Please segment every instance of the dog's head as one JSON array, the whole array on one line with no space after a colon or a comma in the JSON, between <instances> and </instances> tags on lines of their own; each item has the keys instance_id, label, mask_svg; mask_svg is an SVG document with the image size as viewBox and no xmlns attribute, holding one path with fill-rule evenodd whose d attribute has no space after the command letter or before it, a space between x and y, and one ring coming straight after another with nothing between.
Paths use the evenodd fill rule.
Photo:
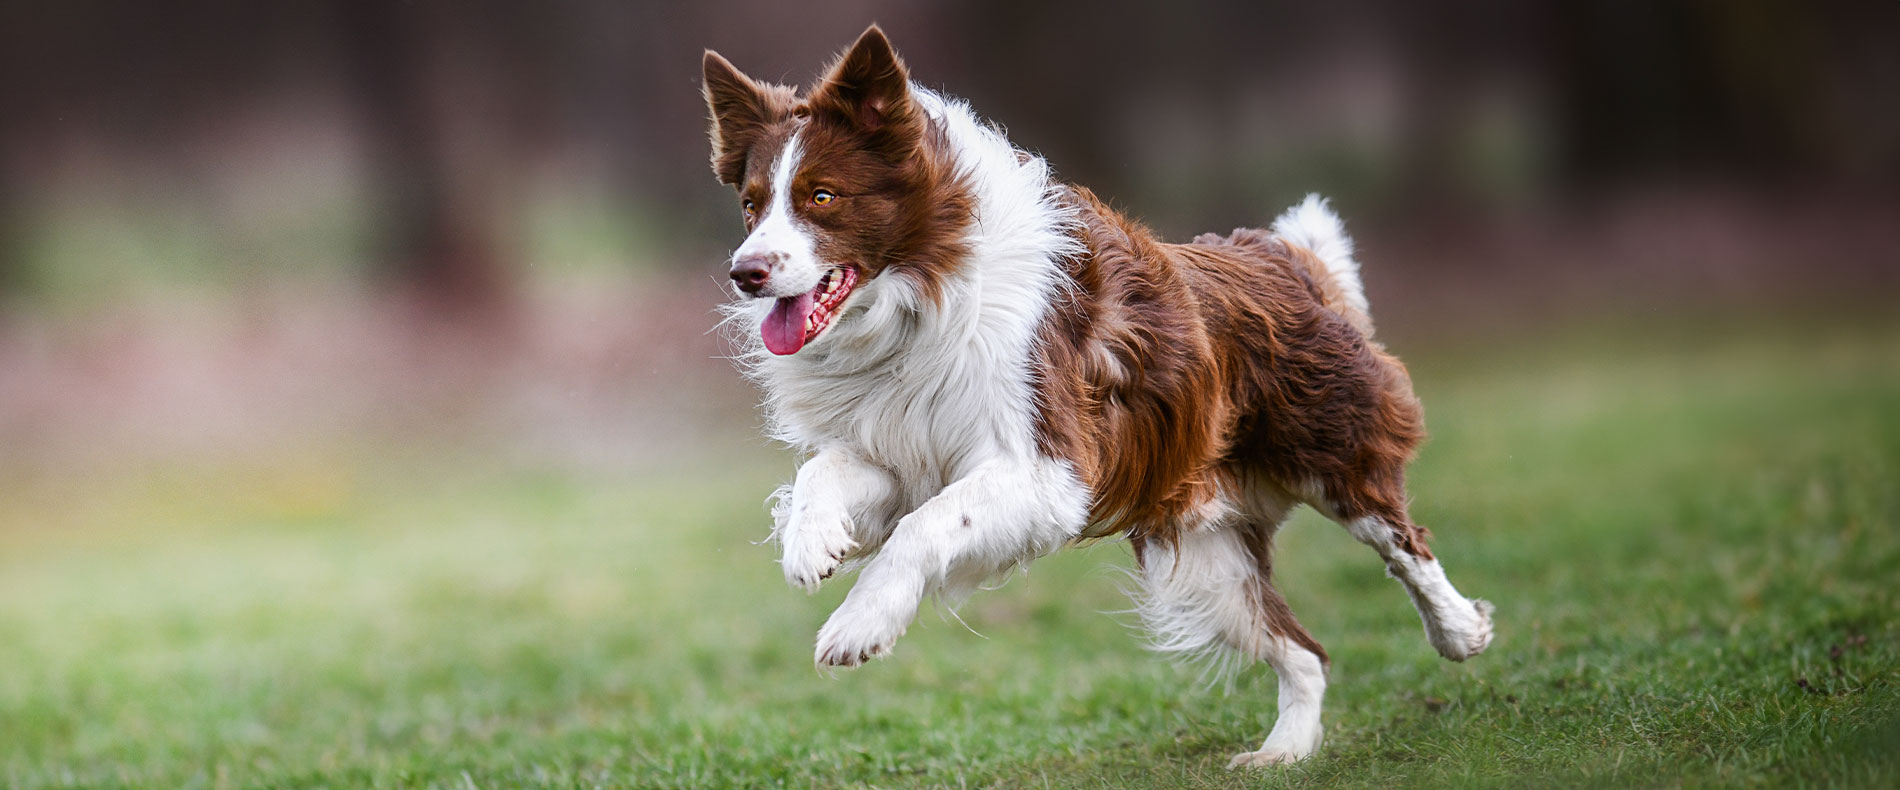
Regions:
<instances>
[{"instance_id":1,"label":"dog's head","mask_svg":"<svg viewBox=\"0 0 1900 790\"><path fill-rule=\"evenodd\" d=\"M877 298L881 280L902 280L916 293L933 297L943 277L959 261L962 232L970 217L968 191L959 184L942 136L913 94L906 68L881 30L873 24L803 95L788 87L754 81L710 49L704 55L704 91L711 113L712 168L721 182L735 186L748 236L731 258L730 276L742 298L756 300L764 346L775 355L793 354L823 337Z\"/></svg>"}]
</instances>

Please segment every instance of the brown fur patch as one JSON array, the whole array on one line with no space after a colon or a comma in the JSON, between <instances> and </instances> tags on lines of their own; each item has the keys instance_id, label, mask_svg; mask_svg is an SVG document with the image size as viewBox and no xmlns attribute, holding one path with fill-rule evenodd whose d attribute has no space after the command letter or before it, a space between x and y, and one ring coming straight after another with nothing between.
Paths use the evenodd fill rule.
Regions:
<instances>
[{"instance_id":1,"label":"brown fur patch","mask_svg":"<svg viewBox=\"0 0 1900 790\"><path fill-rule=\"evenodd\" d=\"M1259 230L1242 229L1226 237L1203 236L1191 244L1168 244L1104 204L1085 188L1071 189L1088 254L1068 262L1075 298L1056 304L1041 333L1037 386L1042 405L1038 428L1042 451L1071 461L1095 495L1096 535L1122 530L1136 538L1173 541L1186 513L1253 472L1294 491L1319 486L1329 504L1345 519L1374 515L1391 524L1401 549L1427 559L1426 534L1406 517L1402 471L1423 437L1422 413L1403 366L1339 309L1338 288L1311 254Z\"/></svg>"},{"instance_id":2,"label":"brown fur patch","mask_svg":"<svg viewBox=\"0 0 1900 790\"><path fill-rule=\"evenodd\" d=\"M711 115L709 135L712 143L711 161L713 170L721 183L737 185L746 177L752 152L762 149L763 136L790 115L795 99L793 90L786 86L756 82L737 70L731 63L715 52L706 50L703 60L703 92ZM781 147L784 141L782 137L775 141Z\"/></svg>"}]
</instances>

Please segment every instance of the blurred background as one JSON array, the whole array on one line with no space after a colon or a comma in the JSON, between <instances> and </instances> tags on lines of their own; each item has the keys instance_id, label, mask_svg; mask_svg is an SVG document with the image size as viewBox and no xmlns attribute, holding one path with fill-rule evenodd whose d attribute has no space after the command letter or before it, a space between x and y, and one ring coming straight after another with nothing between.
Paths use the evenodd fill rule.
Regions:
<instances>
[{"instance_id":1,"label":"blurred background","mask_svg":"<svg viewBox=\"0 0 1900 790\"><path fill-rule=\"evenodd\" d=\"M731 370L713 326L726 254L741 238L733 197L710 177L698 80L701 48L716 48L754 76L802 85L873 19L885 26L922 83L963 97L1057 167L1173 237L1264 222L1308 190L1331 195L1360 242L1382 334L1400 350L1540 326L1710 314L1779 317L1892 310L1900 265L1900 64L1894 3L1710 2L1042 2L636 3L572 0L533 4L475 1L124 2L5 3L0 17L0 464L7 488L192 465L246 469L364 451L457 447L461 463L512 459L624 472L772 453L757 437L752 393Z\"/></svg>"},{"instance_id":2,"label":"blurred background","mask_svg":"<svg viewBox=\"0 0 1900 790\"><path fill-rule=\"evenodd\" d=\"M1360 545L1324 523L1286 530L1276 575L1339 668L1315 785L1445 784L1668 785L1893 785L1900 668L1900 299L1900 4L1698 0L1222 2L688 2L433 0L0 1L0 785L39 786L1239 786L1226 755L1271 720L1272 674L1253 670L1226 696L1151 658L1129 634L1114 566L1132 563L1121 543L1062 553L950 617L924 614L891 661L832 680L812 672L807 646L845 585L806 598L783 588L762 500L795 460L762 437L756 399L714 327L740 211L708 169L701 49L715 48L755 77L803 85L873 20L883 25L923 84L963 97L1058 169L1174 238L1264 223L1310 190L1331 196L1356 238L1381 339L1410 364L1434 434L1411 471L1415 509L1463 590L1499 600L1499 641L1483 661L1447 667L1419 642L1416 617Z\"/></svg>"}]
</instances>

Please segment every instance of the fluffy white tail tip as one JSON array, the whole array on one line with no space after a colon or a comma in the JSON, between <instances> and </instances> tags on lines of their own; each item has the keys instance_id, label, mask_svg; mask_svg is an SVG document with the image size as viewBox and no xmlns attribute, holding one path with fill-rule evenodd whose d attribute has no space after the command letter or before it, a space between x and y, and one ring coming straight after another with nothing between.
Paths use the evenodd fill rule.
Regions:
<instances>
[{"instance_id":1,"label":"fluffy white tail tip","mask_svg":"<svg viewBox=\"0 0 1900 790\"><path fill-rule=\"evenodd\" d=\"M1353 256L1353 242L1346 233L1342 221L1329 207L1323 197L1315 193L1309 195L1300 203L1288 209L1274 221L1272 229L1275 234L1310 251L1322 261L1338 286L1349 308L1368 318L1370 314L1359 273L1359 265Z\"/></svg>"}]
</instances>

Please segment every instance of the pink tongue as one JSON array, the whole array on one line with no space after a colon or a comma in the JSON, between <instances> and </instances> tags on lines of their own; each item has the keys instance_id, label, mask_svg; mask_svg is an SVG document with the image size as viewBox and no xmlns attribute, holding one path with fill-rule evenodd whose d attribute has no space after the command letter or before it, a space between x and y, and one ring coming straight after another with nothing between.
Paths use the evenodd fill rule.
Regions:
<instances>
[{"instance_id":1,"label":"pink tongue","mask_svg":"<svg viewBox=\"0 0 1900 790\"><path fill-rule=\"evenodd\" d=\"M761 333L767 349L775 355L790 355L800 350L806 341L805 322L814 309L814 293L807 292L795 297L779 298L762 324Z\"/></svg>"}]
</instances>

